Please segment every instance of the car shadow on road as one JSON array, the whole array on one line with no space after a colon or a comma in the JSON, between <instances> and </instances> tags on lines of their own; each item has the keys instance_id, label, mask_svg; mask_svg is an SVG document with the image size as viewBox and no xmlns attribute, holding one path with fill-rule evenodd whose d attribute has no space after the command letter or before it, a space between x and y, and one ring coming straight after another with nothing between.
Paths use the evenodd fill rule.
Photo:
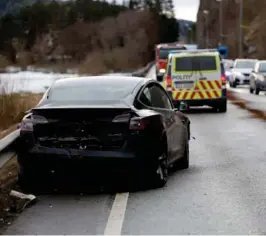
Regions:
<instances>
[{"instance_id":1,"label":"car shadow on road","mask_svg":"<svg viewBox=\"0 0 266 236\"><path fill-rule=\"evenodd\" d=\"M217 113L217 110L214 109L210 107L193 107L187 110L181 111L185 114L200 114L213 113Z\"/></svg>"},{"instance_id":2,"label":"car shadow on road","mask_svg":"<svg viewBox=\"0 0 266 236\"><path fill-rule=\"evenodd\" d=\"M52 195L88 195L111 194L115 194L119 192L132 192L146 190L150 188L142 179L137 179L133 176L125 175L119 174L121 175L116 175L111 177L109 176L101 176L101 178L97 178L88 180L79 180L67 181L61 180L54 182L50 182L52 181L42 183L37 187L35 187L32 193L38 195L48 195L46 194Z\"/></svg>"}]
</instances>

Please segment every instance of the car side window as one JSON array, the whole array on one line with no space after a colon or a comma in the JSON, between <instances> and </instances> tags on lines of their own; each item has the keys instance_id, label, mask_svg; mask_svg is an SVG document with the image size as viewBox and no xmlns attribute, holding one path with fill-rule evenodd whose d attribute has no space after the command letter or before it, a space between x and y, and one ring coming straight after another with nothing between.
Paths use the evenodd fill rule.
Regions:
<instances>
[{"instance_id":1,"label":"car side window","mask_svg":"<svg viewBox=\"0 0 266 236\"><path fill-rule=\"evenodd\" d=\"M139 98L139 101L143 104L150 107L152 106L151 97L150 90L147 86L142 92Z\"/></svg>"},{"instance_id":2,"label":"car side window","mask_svg":"<svg viewBox=\"0 0 266 236\"><path fill-rule=\"evenodd\" d=\"M154 85L150 89L151 99L152 107L157 108L168 109L172 109L172 106L170 101L168 97L163 90L159 87Z\"/></svg>"}]
</instances>

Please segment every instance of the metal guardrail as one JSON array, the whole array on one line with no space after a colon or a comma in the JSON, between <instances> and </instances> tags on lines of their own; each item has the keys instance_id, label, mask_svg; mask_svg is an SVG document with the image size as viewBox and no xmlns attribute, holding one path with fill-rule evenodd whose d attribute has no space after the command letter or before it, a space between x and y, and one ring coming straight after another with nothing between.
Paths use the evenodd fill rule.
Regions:
<instances>
[{"instance_id":1,"label":"metal guardrail","mask_svg":"<svg viewBox=\"0 0 266 236\"><path fill-rule=\"evenodd\" d=\"M14 131L13 132L6 136L2 139L0 139L0 153L4 151L6 149L12 144L16 141L19 136L20 130L18 129Z\"/></svg>"},{"instance_id":2,"label":"metal guardrail","mask_svg":"<svg viewBox=\"0 0 266 236\"><path fill-rule=\"evenodd\" d=\"M5 155L1 155L1 154L5 153L6 150L18 139L20 131L21 130L17 129L2 139L0 139L0 158ZM124 74L129 75L141 77L145 76L147 73L151 68L154 64L154 62L149 62L145 67L138 70L134 72L130 73L126 73ZM120 73L123 74L125 73ZM0 166L1 168L1 164Z\"/></svg>"}]
</instances>

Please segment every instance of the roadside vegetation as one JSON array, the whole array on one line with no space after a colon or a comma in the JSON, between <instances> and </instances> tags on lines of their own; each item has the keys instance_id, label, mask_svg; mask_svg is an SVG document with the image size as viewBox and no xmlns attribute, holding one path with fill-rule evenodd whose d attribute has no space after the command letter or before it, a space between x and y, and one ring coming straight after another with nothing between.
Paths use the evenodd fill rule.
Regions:
<instances>
[{"instance_id":1,"label":"roadside vegetation","mask_svg":"<svg viewBox=\"0 0 266 236\"><path fill-rule=\"evenodd\" d=\"M20 122L23 117L25 113L25 112L33 107L38 103L42 96L42 94L20 93L14 93L10 94L4 94L0 95L0 137L6 135L4 134L9 132L2 133L4 132L2 131L12 131L16 128L16 124Z\"/></svg>"},{"instance_id":2,"label":"roadside vegetation","mask_svg":"<svg viewBox=\"0 0 266 236\"><path fill-rule=\"evenodd\" d=\"M109 3L105 1L98 1L78 0L76 1L37 1L32 5L22 7L14 13L6 14L0 18L0 52L9 63L24 67L28 65L54 65L65 65L72 64L83 72L94 74L116 70L132 69L144 65L153 59L154 55L154 44L161 42L172 42L178 40L178 24L173 14L173 4L172 0L163 0L149 1L143 0L137 1L133 0L125 1L121 4L116 4L116 1Z\"/></svg>"}]
</instances>

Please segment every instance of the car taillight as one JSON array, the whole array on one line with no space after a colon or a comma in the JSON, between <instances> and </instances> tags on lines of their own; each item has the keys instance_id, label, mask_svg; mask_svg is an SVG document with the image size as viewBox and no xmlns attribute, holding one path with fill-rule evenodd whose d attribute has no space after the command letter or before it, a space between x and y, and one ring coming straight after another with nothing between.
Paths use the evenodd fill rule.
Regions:
<instances>
[{"instance_id":1,"label":"car taillight","mask_svg":"<svg viewBox=\"0 0 266 236\"><path fill-rule=\"evenodd\" d=\"M21 131L25 131L29 132L33 131L33 124L32 119L24 119L26 120L22 120L22 122L21 122L19 127Z\"/></svg>"},{"instance_id":2,"label":"car taillight","mask_svg":"<svg viewBox=\"0 0 266 236\"><path fill-rule=\"evenodd\" d=\"M128 113L120 115L119 115L115 117L112 121L112 122L117 123L129 123L129 129L132 130L142 130L146 128L147 121L140 117L135 117L131 118L131 115Z\"/></svg>"},{"instance_id":3,"label":"car taillight","mask_svg":"<svg viewBox=\"0 0 266 236\"><path fill-rule=\"evenodd\" d=\"M147 120L142 119L144 118L137 117L135 117L130 120L129 129L132 130L143 130L145 129L147 124Z\"/></svg>"},{"instance_id":4,"label":"car taillight","mask_svg":"<svg viewBox=\"0 0 266 236\"><path fill-rule=\"evenodd\" d=\"M167 76L166 81L168 90L170 88L172 88L172 80L170 76Z\"/></svg>"},{"instance_id":5,"label":"car taillight","mask_svg":"<svg viewBox=\"0 0 266 236\"><path fill-rule=\"evenodd\" d=\"M115 117L112 121L112 122L117 123L124 123L129 122L130 118L131 117L129 113L124 113L126 114L122 114Z\"/></svg>"},{"instance_id":6,"label":"car taillight","mask_svg":"<svg viewBox=\"0 0 266 236\"><path fill-rule=\"evenodd\" d=\"M221 76L222 84L222 85L226 85L226 76L224 75Z\"/></svg>"}]
</instances>

